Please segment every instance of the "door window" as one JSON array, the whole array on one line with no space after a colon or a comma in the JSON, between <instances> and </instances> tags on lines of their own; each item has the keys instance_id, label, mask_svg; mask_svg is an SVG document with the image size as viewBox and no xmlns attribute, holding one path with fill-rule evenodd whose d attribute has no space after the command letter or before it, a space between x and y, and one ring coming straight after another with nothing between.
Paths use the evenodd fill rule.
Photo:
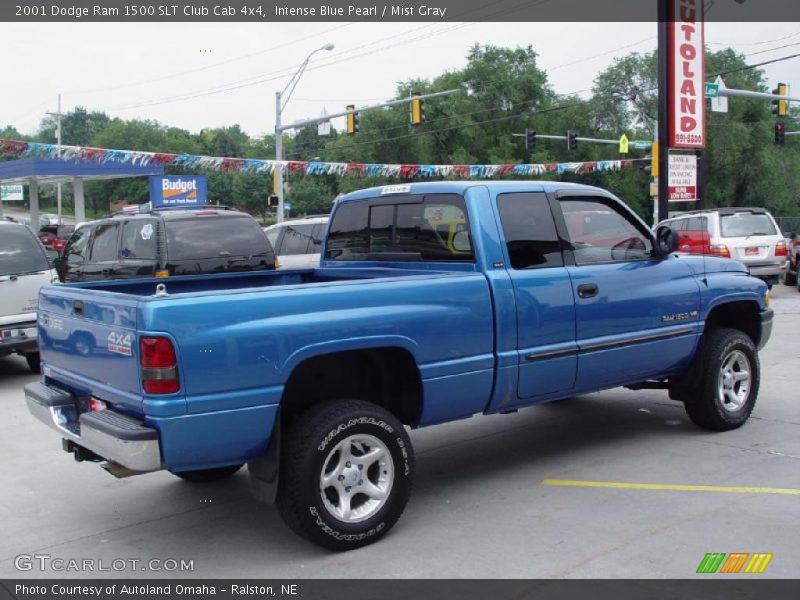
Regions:
<instances>
[{"instance_id":1,"label":"door window","mask_svg":"<svg viewBox=\"0 0 800 600\"><path fill-rule=\"evenodd\" d=\"M312 238L313 224L296 225L288 225L285 227L280 254L283 255L299 255L308 253L309 244Z\"/></svg>"},{"instance_id":2,"label":"door window","mask_svg":"<svg viewBox=\"0 0 800 600\"><path fill-rule=\"evenodd\" d=\"M564 198L560 203L570 238L572 248L577 265L602 263L625 262L636 260L651 259L653 247L650 237L614 206L597 198Z\"/></svg>"},{"instance_id":3,"label":"door window","mask_svg":"<svg viewBox=\"0 0 800 600\"><path fill-rule=\"evenodd\" d=\"M97 226L94 237L91 250L90 257L91 262L104 262L117 260L117 241L118 223L104 223Z\"/></svg>"},{"instance_id":4,"label":"door window","mask_svg":"<svg viewBox=\"0 0 800 600\"><path fill-rule=\"evenodd\" d=\"M542 193L512 193L499 195L497 201L512 269L522 269L563 266L563 260L559 241L552 215L546 196Z\"/></svg>"}]
</instances>

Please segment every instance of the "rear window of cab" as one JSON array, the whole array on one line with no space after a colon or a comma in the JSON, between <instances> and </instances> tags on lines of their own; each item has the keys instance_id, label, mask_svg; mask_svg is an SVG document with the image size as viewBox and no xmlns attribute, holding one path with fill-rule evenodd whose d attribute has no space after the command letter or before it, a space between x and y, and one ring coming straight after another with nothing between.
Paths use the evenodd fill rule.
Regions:
<instances>
[{"instance_id":1,"label":"rear window of cab","mask_svg":"<svg viewBox=\"0 0 800 600\"><path fill-rule=\"evenodd\" d=\"M401 260L474 262L474 257L469 232L468 216L463 197L456 194L439 194L417 195L412 194L380 197L342 203L335 212L329 229L325 257L330 260Z\"/></svg>"}]
</instances>

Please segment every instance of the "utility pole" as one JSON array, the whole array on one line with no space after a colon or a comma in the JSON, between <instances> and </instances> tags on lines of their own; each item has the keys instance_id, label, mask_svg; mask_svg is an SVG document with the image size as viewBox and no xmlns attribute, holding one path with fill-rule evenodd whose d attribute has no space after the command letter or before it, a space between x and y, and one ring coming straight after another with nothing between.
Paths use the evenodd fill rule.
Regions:
<instances>
[{"instance_id":1,"label":"utility pole","mask_svg":"<svg viewBox=\"0 0 800 600\"><path fill-rule=\"evenodd\" d=\"M61 95L59 92L58 97L58 107L56 113L45 113L56 117L56 139L59 152L61 151L62 138L61 119L62 121L61 102ZM57 206L58 224L62 224L62 185L60 181L57 184ZM37 231L38 229L38 223L37 225Z\"/></svg>"}]
</instances>

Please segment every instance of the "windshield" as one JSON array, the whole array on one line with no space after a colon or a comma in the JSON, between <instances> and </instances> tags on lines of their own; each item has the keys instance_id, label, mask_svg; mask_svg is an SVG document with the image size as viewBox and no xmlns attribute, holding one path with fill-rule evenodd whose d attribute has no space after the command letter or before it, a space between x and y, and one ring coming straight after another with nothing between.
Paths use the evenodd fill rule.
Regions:
<instances>
[{"instance_id":1,"label":"windshield","mask_svg":"<svg viewBox=\"0 0 800 600\"><path fill-rule=\"evenodd\" d=\"M8 275L44 271L50 268L43 249L34 234L25 227L4 226L0 230L0 275Z\"/></svg>"},{"instance_id":2,"label":"windshield","mask_svg":"<svg viewBox=\"0 0 800 600\"><path fill-rule=\"evenodd\" d=\"M271 253L268 238L254 219L241 217L207 217L206 216L167 221L166 226L169 260L175 261L225 257L263 255Z\"/></svg>"},{"instance_id":3,"label":"windshield","mask_svg":"<svg viewBox=\"0 0 800 600\"><path fill-rule=\"evenodd\" d=\"M772 236L777 233L774 225L770 217L766 214L759 214L742 212L729 215L721 215L720 220L721 233L722 237Z\"/></svg>"}]
</instances>

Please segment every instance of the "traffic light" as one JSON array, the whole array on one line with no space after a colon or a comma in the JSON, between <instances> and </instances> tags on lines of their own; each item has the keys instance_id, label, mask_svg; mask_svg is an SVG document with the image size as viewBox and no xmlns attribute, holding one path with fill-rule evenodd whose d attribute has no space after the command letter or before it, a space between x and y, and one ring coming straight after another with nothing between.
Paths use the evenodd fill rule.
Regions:
<instances>
[{"instance_id":1,"label":"traffic light","mask_svg":"<svg viewBox=\"0 0 800 600\"><path fill-rule=\"evenodd\" d=\"M526 128L525 133L525 147L526 151L533 151L536 146L536 131L531 129Z\"/></svg>"},{"instance_id":2,"label":"traffic light","mask_svg":"<svg viewBox=\"0 0 800 600\"><path fill-rule=\"evenodd\" d=\"M785 128L783 123L775 123L774 128L774 143L777 145L783 145L785 142Z\"/></svg>"},{"instance_id":3,"label":"traffic light","mask_svg":"<svg viewBox=\"0 0 800 600\"><path fill-rule=\"evenodd\" d=\"M355 105L347 105L346 108L348 114L346 116L346 131L347 135L353 135L359 132L359 121L358 112L355 111Z\"/></svg>"},{"instance_id":4,"label":"traffic light","mask_svg":"<svg viewBox=\"0 0 800 600\"><path fill-rule=\"evenodd\" d=\"M424 108L424 100L419 98L420 94L419 92L411 92L410 111L410 121L411 125L417 126L421 124L425 121Z\"/></svg>"},{"instance_id":5,"label":"traffic light","mask_svg":"<svg viewBox=\"0 0 800 600\"><path fill-rule=\"evenodd\" d=\"M567 134L567 146L569 151L573 151L577 149L577 139L578 135L577 132L570 130Z\"/></svg>"},{"instance_id":6,"label":"traffic light","mask_svg":"<svg viewBox=\"0 0 800 600\"><path fill-rule=\"evenodd\" d=\"M775 116L786 116L788 112L788 101L781 99L772 99L772 106L773 104L772 113ZM788 86L784 83L779 83L777 87L771 91L773 95L788 96Z\"/></svg>"}]
</instances>

